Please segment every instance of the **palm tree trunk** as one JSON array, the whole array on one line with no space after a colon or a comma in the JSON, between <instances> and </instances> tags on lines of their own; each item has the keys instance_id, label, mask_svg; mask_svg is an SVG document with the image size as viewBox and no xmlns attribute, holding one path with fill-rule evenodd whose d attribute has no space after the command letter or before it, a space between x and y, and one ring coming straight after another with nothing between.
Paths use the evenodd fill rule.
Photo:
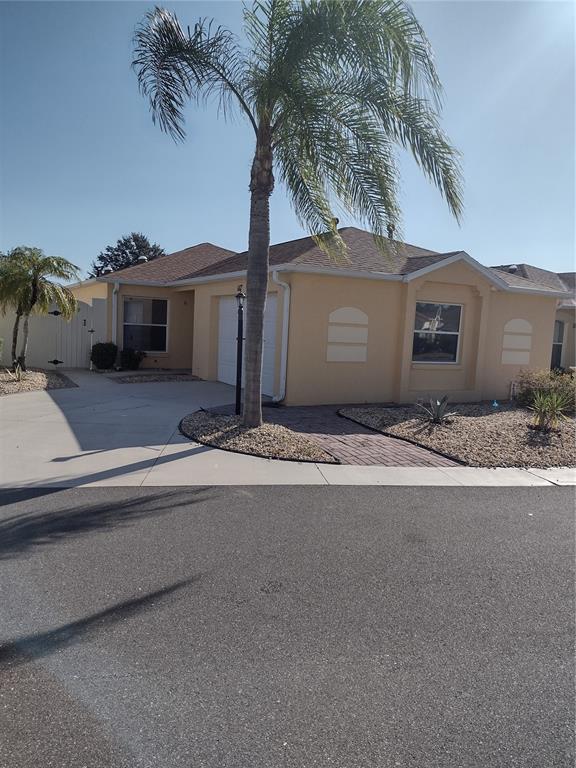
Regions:
<instances>
[{"instance_id":1,"label":"palm tree trunk","mask_svg":"<svg viewBox=\"0 0 576 768\"><path fill-rule=\"evenodd\" d=\"M23 330L23 337L21 349L20 354L18 358L18 363L23 371L26 371L26 358L28 341L29 331L29 314L24 315Z\"/></svg>"},{"instance_id":2,"label":"palm tree trunk","mask_svg":"<svg viewBox=\"0 0 576 768\"><path fill-rule=\"evenodd\" d=\"M11 363L13 368L15 368L17 363L17 346L21 313L17 311L16 313L12 336L11 359Z\"/></svg>"},{"instance_id":3,"label":"palm tree trunk","mask_svg":"<svg viewBox=\"0 0 576 768\"><path fill-rule=\"evenodd\" d=\"M247 275L246 341L245 352L245 372L243 424L250 427L256 427L262 424L261 387L264 313L267 292L270 236L270 221L269 200L273 189L274 181L272 171L272 152L269 126L264 125L259 128L256 150L251 171L251 197Z\"/></svg>"}]
</instances>

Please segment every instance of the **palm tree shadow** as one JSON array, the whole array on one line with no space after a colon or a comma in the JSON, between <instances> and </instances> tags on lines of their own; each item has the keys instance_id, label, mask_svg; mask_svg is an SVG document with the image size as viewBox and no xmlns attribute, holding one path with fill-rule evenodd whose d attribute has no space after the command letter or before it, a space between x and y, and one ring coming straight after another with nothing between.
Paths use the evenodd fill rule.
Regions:
<instances>
[{"instance_id":1,"label":"palm tree shadow","mask_svg":"<svg viewBox=\"0 0 576 768\"><path fill-rule=\"evenodd\" d=\"M0 668L24 664L49 655L63 648L76 644L89 635L106 630L119 622L129 618L164 601L186 587L199 581L202 575L198 574L138 598L134 598L117 604L79 620L65 624L55 629L40 633L27 635L0 645Z\"/></svg>"},{"instance_id":2,"label":"palm tree shadow","mask_svg":"<svg viewBox=\"0 0 576 768\"><path fill-rule=\"evenodd\" d=\"M183 490L159 493L152 496L139 496L103 503L77 505L70 508L45 512L27 511L0 520L0 560L20 556L33 548L55 544L62 539L75 538L93 533L131 524L141 519L170 513L178 507L201 502L209 498L208 489L196 488L188 489Z\"/></svg>"}]
</instances>

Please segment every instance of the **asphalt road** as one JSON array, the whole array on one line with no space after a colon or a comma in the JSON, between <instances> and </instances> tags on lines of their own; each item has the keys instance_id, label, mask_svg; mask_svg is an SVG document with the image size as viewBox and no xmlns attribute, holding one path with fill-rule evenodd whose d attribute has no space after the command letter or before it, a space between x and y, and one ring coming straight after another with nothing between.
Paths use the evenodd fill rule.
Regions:
<instances>
[{"instance_id":1,"label":"asphalt road","mask_svg":"<svg viewBox=\"0 0 576 768\"><path fill-rule=\"evenodd\" d=\"M574 488L219 487L202 489L84 489L0 493L0 767L5 768L312 768L493 768L571 768L574 764Z\"/></svg>"}]
</instances>

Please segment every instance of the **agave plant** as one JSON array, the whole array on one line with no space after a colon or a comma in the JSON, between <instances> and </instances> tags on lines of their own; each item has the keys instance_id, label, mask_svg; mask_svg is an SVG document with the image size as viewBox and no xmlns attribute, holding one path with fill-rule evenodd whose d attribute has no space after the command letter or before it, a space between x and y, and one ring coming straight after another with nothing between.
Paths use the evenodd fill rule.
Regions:
<instances>
[{"instance_id":1,"label":"agave plant","mask_svg":"<svg viewBox=\"0 0 576 768\"><path fill-rule=\"evenodd\" d=\"M448 404L448 395L444 395L440 400L430 397L428 403L415 402L416 407L422 409L426 415L427 420L434 424L444 424L449 417L456 415L456 412L446 412Z\"/></svg>"},{"instance_id":2,"label":"agave plant","mask_svg":"<svg viewBox=\"0 0 576 768\"><path fill-rule=\"evenodd\" d=\"M534 428L543 431L548 431L553 429L557 429L561 420L567 420L566 412L572 407L571 399L567 394L560 392L554 392L536 391L533 398L532 405L528 407L534 414Z\"/></svg>"}]
</instances>

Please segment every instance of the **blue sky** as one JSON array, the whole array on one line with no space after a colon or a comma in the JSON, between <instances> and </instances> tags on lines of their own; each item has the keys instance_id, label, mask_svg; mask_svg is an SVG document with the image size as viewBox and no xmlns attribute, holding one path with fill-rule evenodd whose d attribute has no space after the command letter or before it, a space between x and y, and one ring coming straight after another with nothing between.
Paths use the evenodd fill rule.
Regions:
<instances>
[{"instance_id":1,"label":"blue sky","mask_svg":"<svg viewBox=\"0 0 576 768\"><path fill-rule=\"evenodd\" d=\"M247 191L252 145L251 131L239 120L227 124L217 117L215 108L188 110L188 141L179 146L153 125L130 68L133 29L151 4L136 2L0 2L0 250L20 244L37 245L49 253L64 256L85 269L102 249L130 231L142 231L170 252L206 240L237 250L246 248L249 197ZM403 158L403 235L408 242L441 251L464 249L483 263L527 262L558 271L574 270L574 5L562 2L420 2L413 5L432 42L445 92L444 127L463 154L466 187L463 225L456 225L435 189L426 182L410 158ZM241 3L216 1L167 3L186 24L202 16L211 16L236 31L241 31ZM280 186L272 202L272 242L280 242L303 234Z\"/></svg>"}]
</instances>

